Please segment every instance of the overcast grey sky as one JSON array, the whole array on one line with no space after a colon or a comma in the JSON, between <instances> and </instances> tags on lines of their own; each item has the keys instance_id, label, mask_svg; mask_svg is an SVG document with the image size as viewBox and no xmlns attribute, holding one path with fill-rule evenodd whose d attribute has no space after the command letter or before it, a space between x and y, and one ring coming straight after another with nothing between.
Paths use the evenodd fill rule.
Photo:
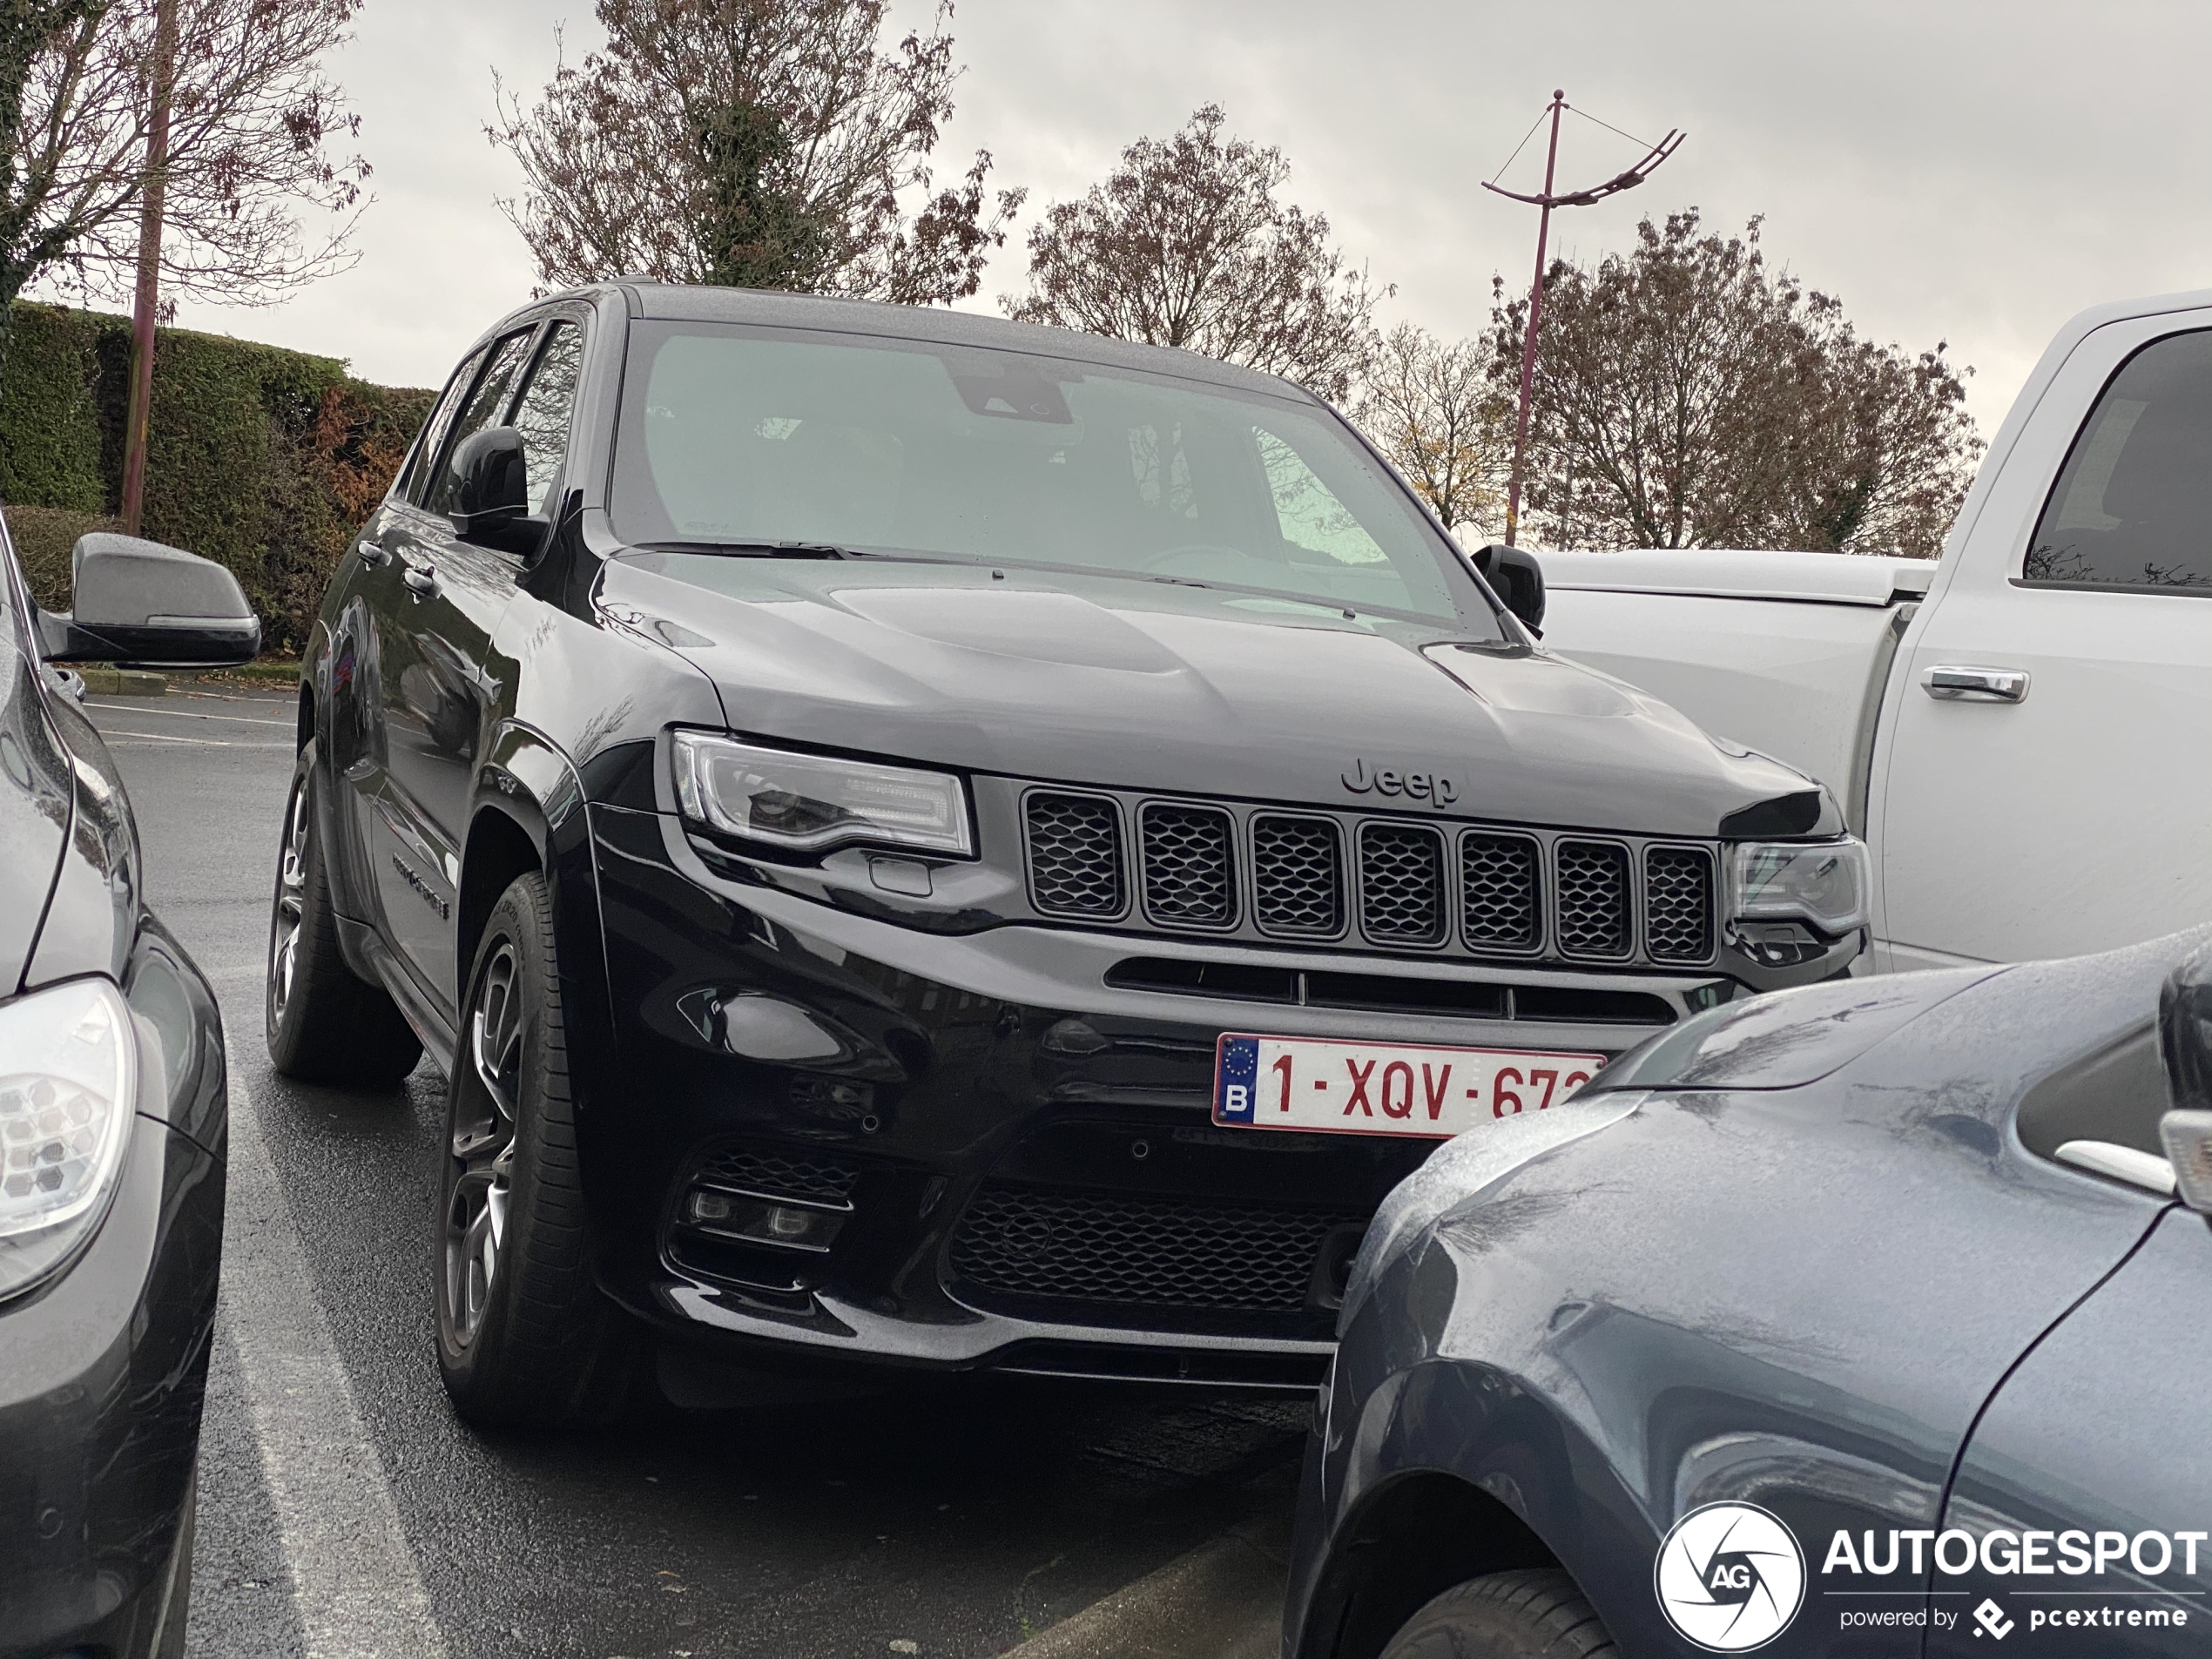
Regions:
<instances>
[{"instance_id":1,"label":"overcast grey sky","mask_svg":"<svg viewBox=\"0 0 2212 1659\"><path fill-rule=\"evenodd\" d=\"M1081 192L1136 134L1168 132L1205 100L1224 104L1234 132L1283 148L1292 164L1291 197L1327 214L1345 251L1399 288L1386 313L1455 335L1483 323L1494 270L1525 285L1533 259L1534 212L1480 191L1557 84L1573 102L1634 133L1686 128L1687 145L1642 190L1564 216L1555 239L1583 257L1626 244L1636 217L1696 204L1716 228L1764 212L1769 253L1844 301L1862 330L1917 349L1942 338L1976 373L1972 403L1989 434L2056 325L2081 307L2128 295L2212 285L2212 103L2202 91L2212 14L2203 3L1500 3L1441 0L961 0L953 30L968 71L940 154L942 175L957 174L975 146L993 151L998 182L1031 186L1031 209ZM330 66L362 118L361 146L377 170L356 268L266 311L185 307L187 324L342 356L372 381L434 385L480 327L528 293L533 273L521 240L491 204L519 182L481 132L493 108L493 71L532 93L552 70L555 26L565 24L571 58L597 41L588 0L368 0L353 43ZM1561 178L1603 177L1633 158L1632 148L1570 119ZM1018 234L994 266L978 307L1023 286Z\"/></svg>"}]
</instances>

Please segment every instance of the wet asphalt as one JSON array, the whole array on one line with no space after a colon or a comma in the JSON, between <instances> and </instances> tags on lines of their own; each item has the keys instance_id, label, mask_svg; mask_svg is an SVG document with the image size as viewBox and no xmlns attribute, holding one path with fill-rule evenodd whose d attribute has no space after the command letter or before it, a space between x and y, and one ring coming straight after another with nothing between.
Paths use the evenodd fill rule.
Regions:
<instances>
[{"instance_id":1,"label":"wet asphalt","mask_svg":"<svg viewBox=\"0 0 2212 1659\"><path fill-rule=\"evenodd\" d=\"M254 1114L304 1269L294 1283L327 1325L330 1393L350 1393L360 1447L268 1444L267 1425L286 1406L253 1394L249 1361L296 1337L300 1311L266 1296L236 1298L219 1324L203 1443L199 1541L188 1653L225 1659L382 1651L315 1591L390 1541L418 1575L429 1622L412 1645L455 1656L738 1656L793 1659L998 1655L1228 1527L1288 1505L1306 1415L1304 1404L1004 1379L918 1388L831 1404L663 1417L590 1435L485 1437L458 1423L442 1397L431 1342L430 1282L435 1129L443 1083L425 1064L397 1092L355 1093L299 1087L273 1075L261 1042L263 957L278 826L292 759L290 695L200 680L158 698L89 698L125 776L139 822L151 904L193 954L221 998L236 1081L233 1109ZM286 1463L354 1456L351 1496L306 1511L274 1501Z\"/></svg>"}]
</instances>

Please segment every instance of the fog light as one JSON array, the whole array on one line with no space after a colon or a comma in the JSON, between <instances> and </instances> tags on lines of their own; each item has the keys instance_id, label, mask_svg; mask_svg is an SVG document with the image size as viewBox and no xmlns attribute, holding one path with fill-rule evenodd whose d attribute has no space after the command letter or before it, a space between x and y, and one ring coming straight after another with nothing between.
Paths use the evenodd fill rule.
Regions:
<instances>
[{"instance_id":1,"label":"fog light","mask_svg":"<svg viewBox=\"0 0 2212 1659\"><path fill-rule=\"evenodd\" d=\"M684 1218L691 1224L718 1236L806 1251L826 1252L846 1219L842 1213L697 1187L688 1196Z\"/></svg>"}]
</instances>

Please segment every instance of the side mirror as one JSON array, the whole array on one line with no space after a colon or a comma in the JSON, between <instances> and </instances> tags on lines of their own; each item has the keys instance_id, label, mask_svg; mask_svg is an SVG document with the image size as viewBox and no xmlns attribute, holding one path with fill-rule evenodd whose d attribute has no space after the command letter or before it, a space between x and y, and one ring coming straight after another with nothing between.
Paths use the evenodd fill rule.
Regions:
<instances>
[{"instance_id":1,"label":"side mirror","mask_svg":"<svg viewBox=\"0 0 2212 1659\"><path fill-rule=\"evenodd\" d=\"M1534 556L1519 548L1494 543L1479 549L1471 556L1475 567L1511 613L1540 637L1546 609L1545 586L1541 567Z\"/></svg>"},{"instance_id":2,"label":"side mirror","mask_svg":"<svg viewBox=\"0 0 2212 1659\"><path fill-rule=\"evenodd\" d=\"M136 664L153 667L228 666L252 661L260 647L260 626L233 574L219 564L157 542L97 531L78 538L72 553L72 611L64 615L40 613L42 654L45 660Z\"/></svg>"},{"instance_id":3,"label":"side mirror","mask_svg":"<svg viewBox=\"0 0 2212 1659\"><path fill-rule=\"evenodd\" d=\"M2174 1170L2179 1197L2193 1210L2212 1216L2212 945L2205 946L2181 964L2168 978L2161 991L2158 1031L2170 1108L2161 1121L2160 1134Z\"/></svg>"},{"instance_id":4,"label":"side mirror","mask_svg":"<svg viewBox=\"0 0 2212 1659\"><path fill-rule=\"evenodd\" d=\"M448 516L456 535L467 542L519 552L534 544L546 527L543 521L529 516L528 483L523 435L509 426L483 428L462 442L454 450L448 465L454 480L453 507Z\"/></svg>"}]
</instances>

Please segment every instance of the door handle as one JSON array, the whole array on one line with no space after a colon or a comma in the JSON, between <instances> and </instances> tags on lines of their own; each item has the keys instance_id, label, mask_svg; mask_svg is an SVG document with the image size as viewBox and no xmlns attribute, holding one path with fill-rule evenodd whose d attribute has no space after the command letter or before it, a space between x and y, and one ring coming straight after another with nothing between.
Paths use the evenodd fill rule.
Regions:
<instances>
[{"instance_id":1,"label":"door handle","mask_svg":"<svg viewBox=\"0 0 2212 1659\"><path fill-rule=\"evenodd\" d=\"M417 567L409 563L402 572L402 582L410 593L418 599L427 597L436 591L437 583L434 567L426 566Z\"/></svg>"},{"instance_id":2,"label":"door handle","mask_svg":"<svg viewBox=\"0 0 2212 1659\"><path fill-rule=\"evenodd\" d=\"M1968 700L2018 704L2024 701L2029 689L2031 675L2025 670L1971 666L1932 666L1927 671L1922 684L1928 695L1940 700Z\"/></svg>"}]
</instances>

